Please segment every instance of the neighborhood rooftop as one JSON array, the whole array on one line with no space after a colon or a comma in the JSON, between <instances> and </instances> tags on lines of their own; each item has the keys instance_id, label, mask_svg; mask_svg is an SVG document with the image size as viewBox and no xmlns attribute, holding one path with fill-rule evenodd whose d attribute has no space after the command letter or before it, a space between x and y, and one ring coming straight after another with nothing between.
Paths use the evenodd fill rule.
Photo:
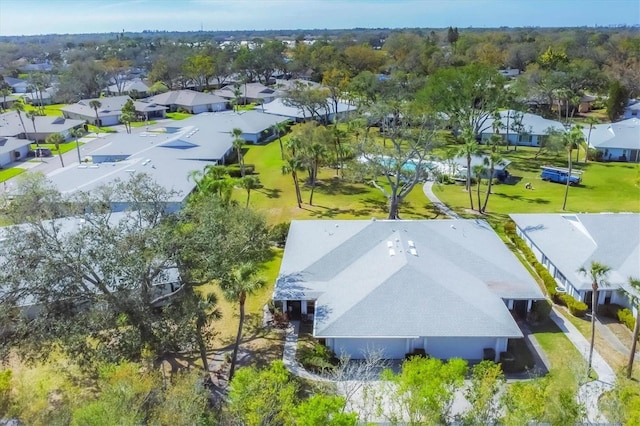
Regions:
<instances>
[{"instance_id":1,"label":"neighborhood rooftop","mask_svg":"<svg viewBox=\"0 0 640 426\"><path fill-rule=\"evenodd\" d=\"M503 300L543 299L542 294L536 283L485 221L467 220L362 221L310 220L306 221L292 221L280 272L273 295L274 300L316 300L314 334L318 337L367 337L454 336L465 337L488 336L521 337L521 333Z\"/></svg>"}]
</instances>

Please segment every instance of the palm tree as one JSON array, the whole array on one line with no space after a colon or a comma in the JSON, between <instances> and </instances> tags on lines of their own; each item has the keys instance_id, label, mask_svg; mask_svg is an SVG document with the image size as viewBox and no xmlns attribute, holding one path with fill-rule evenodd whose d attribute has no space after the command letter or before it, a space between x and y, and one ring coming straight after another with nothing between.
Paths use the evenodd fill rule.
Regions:
<instances>
[{"instance_id":1,"label":"palm tree","mask_svg":"<svg viewBox=\"0 0 640 426\"><path fill-rule=\"evenodd\" d=\"M126 111L122 113L119 119L125 126L125 129L128 134L132 133L131 132L131 122L134 121L135 117L131 112Z\"/></svg>"},{"instance_id":2,"label":"palm tree","mask_svg":"<svg viewBox=\"0 0 640 426\"><path fill-rule=\"evenodd\" d=\"M311 145L308 150L308 154L310 158L311 170L310 181L311 185L311 189L309 203L311 205L313 205L313 199L314 191L316 186L318 170L319 170L321 160L326 156L326 148L323 144L315 142Z\"/></svg>"},{"instance_id":3,"label":"palm tree","mask_svg":"<svg viewBox=\"0 0 640 426\"><path fill-rule=\"evenodd\" d=\"M489 180L485 198L484 203L481 209L481 212L485 212L491 192L494 172L496 164L500 164L505 160L500 154L497 149L498 148L494 146L495 149L492 148L492 152L489 155L488 161L489 163Z\"/></svg>"},{"instance_id":4,"label":"palm tree","mask_svg":"<svg viewBox=\"0 0 640 426\"><path fill-rule=\"evenodd\" d=\"M566 206L568 195L569 186L571 185L572 167L572 150L577 146L579 146L580 142L583 137L582 132L577 128L575 127L568 132L565 132L562 136L562 143L568 155L568 173L562 209L566 211Z\"/></svg>"},{"instance_id":5,"label":"palm tree","mask_svg":"<svg viewBox=\"0 0 640 426\"><path fill-rule=\"evenodd\" d=\"M592 261L588 270L583 267L579 268L578 272L589 277L592 283L591 319L591 332L590 349L588 363L587 377L589 377L592 365L592 361L595 337L595 326L597 307L599 285L606 285L606 278L611 268L606 265L596 261Z\"/></svg>"},{"instance_id":6,"label":"palm tree","mask_svg":"<svg viewBox=\"0 0 640 426\"><path fill-rule=\"evenodd\" d=\"M70 130L70 135L75 138L76 148L77 153L78 157L78 162L80 163L82 162L81 157L79 145L79 138L83 136L84 132L85 131L81 128L75 128Z\"/></svg>"},{"instance_id":7,"label":"palm tree","mask_svg":"<svg viewBox=\"0 0 640 426\"><path fill-rule=\"evenodd\" d=\"M27 131L23 121L22 115L25 111L25 107L24 103L20 98L13 103L11 108L17 113L26 137L28 139L29 139Z\"/></svg>"},{"instance_id":8,"label":"palm tree","mask_svg":"<svg viewBox=\"0 0 640 426\"><path fill-rule=\"evenodd\" d=\"M243 177L245 176L244 161L242 153L242 148L245 142L241 137L243 131L238 128L233 128L231 132L234 138L233 143L232 141L233 146L236 150L238 162L239 162L241 170L241 176Z\"/></svg>"},{"instance_id":9,"label":"palm tree","mask_svg":"<svg viewBox=\"0 0 640 426\"><path fill-rule=\"evenodd\" d=\"M90 108L94 109L96 118L95 124L97 129L97 135L99 132L100 126L100 122L99 118L98 109L102 106L101 102L95 99L89 102L89 104Z\"/></svg>"},{"instance_id":10,"label":"palm tree","mask_svg":"<svg viewBox=\"0 0 640 426\"><path fill-rule=\"evenodd\" d=\"M472 157L479 152L479 146L475 139L475 137L471 131L465 131L463 136L464 144L459 150L458 155L466 157L467 165L466 191L469 193L470 207L472 211L474 208L473 198L471 190L471 175L472 171L471 164Z\"/></svg>"},{"instance_id":11,"label":"palm tree","mask_svg":"<svg viewBox=\"0 0 640 426\"><path fill-rule=\"evenodd\" d=\"M302 209L302 200L300 187L299 180L297 172L303 168L303 163L300 158L293 156L286 159L282 169L283 174L290 173L292 177L294 184L298 207Z\"/></svg>"},{"instance_id":12,"label":"palm tree","mask_svg":"<svg viewBox=\"0 0 640 426\"><path fill-rule=\"evenodd\" d=\"M59 133L52 133L54 134L50 134L46 139L47 144L53 144L58 152L62 167L65 168L64 163L61 151L60 150L60 144L64 142L64 140L63 136Z\"/></svg>"},{"instance_id":13,"label":"palm tree","mask_svg":"<svg viewBox=\"0 0 640 426\"><path fill-rule=\"evenodd\" d=\"M283 122L277 123L272 126L273 131L276 135L278 137L281 155L281 159L284 159L284 148L282 140L282 134L283 136L286 132L288 128L288 121Z\"/></svg>"},{"instance_id":14,"label":"palm tree","mask_svg":"<svg viewBox=\"0 0 640 426\"><path fill-rule=\"evenodd\" d=\"M25 116L32 121L32 125L34 133L34 140L36 144L37 148L39 148L39 143L36 135L37 133L35 122L37 115L34 111L30 111L25 113Z\"/></svg>"},{"instance_id":15,"label":"palm tree","mask_svg":"<svg viewBox=\"0 0 640 426\"><path fill-rule=\"evenodd\" d=\"M595 117L589 116L585 121L589 126L586 148L585 156L585 160L584 161L586 165L588 162L588 157L590 146L590 140L591 132L595 124L598 124L599 122Z\"/></svg>"},{"instance_id":16,"label":"palm tree","mask_svg":"<svg viewBox=\"0 0 640 426\"><path fill-rule=\"evenodd\" d=\"M477 165L473 166L473 173L476 179L477 183L476 188L477 186L477 195L478 211L481 212L481 201L480 192L482 176L485 170L485 166L486 165L482 164L481 165Z\"/></svg>"},{"instance_id":17,"label":"palm tree","mask_svg":"<svg viewBox=\"0 0 640 426\"><path fill-rule=\"evenodd\" d=\"M4 97L3 98L3 100L2 107L3 111L7 109L6 101L6 97L11 95L13 93L10 87L2 87L0 90L0 96Z\"/></svg>"},{"instance_id":18,"label":"palm tree","mask_svg":"<svg viewBox=\"0 0 640 426\"><path fill-rule=\"evenodd\" d=\"M220 281L220 286L226 299L231 302L237 302L239 306L239 321L238 330L232 356L229 377L230 382L234 375L238 351L242 336L242 332L245 315L245 304L247 296L253 293L263 287L266 282L261 278L256 276L258 269L255 264L249 262L240 264L240 265L228 273Z\"/></svg>"},{"instance_id":19,"label":"palm tree","mask_svg":"<svg viewBox=\"0 0 640 426\"><path fill-rule=\"evenodd\" d=\"M247 191L246 207L249 207L250 195L251 191L257 189L262 188L262 185L258 176L253 175L249 175L244 177L239 180L239 186Z\"/></svg>"},{"instance_id":20,"label":"palm tree","mask_svg":"<svg viewBox=\"0 0 640 426\"><path fill-rule=\"evenodd\" d=\"M635 355L640 329L640 298L632 296L629 291L627 293L633 302L636 306L637 311L636 320L634 328L632 342L630 350L629 358L626 371L626 377L631 378L632 371L633 365L635 359ZM629 285L635 292L640 293L640 280L629 277Z\"/></svg>"}]
</instances>

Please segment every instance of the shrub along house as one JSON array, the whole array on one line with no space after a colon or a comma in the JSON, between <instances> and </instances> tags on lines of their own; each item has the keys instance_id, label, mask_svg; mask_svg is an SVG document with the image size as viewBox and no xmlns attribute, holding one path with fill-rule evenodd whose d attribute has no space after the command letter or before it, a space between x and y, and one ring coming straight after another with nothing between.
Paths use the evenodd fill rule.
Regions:
<instances>
[{"instance_id":1,"label":"shrub along house","mask_svg":"<svg viewBox=\"0 0 640 426\"><path fill-rule=\"evenodd\" d=\"M620 290L621 286L627 282L629 277L640 277L640 214L610 213L599 214L514 214L510 215L516 224L516 232L529 246L539 262L547 268L556 281L560 292L565 292L578 300L590 305L592 297L592 283L589 277L577 271L582 267L588 271L593 260L611 267L606 283L599 285L598 305L613 303L631 307L628 299Z\"/></svg>"},{"instance_id":2,"label":"shrub along house","mask_svg":"<svg viewBox=\"0 0 640 426\"><path fill-rule=\"evenodd\" d=\"M497 360L500 353L506 350L509 339L518 339L524 337L513 316L525 317L533 302L544 298L536 282L485 221L465 220L366 221L362 220L292 220L279 275L272 298L292 319L305 318L313 321L313 335L338 355L345 354L355 359L363 358L369 350L382 350L384 358L401 359L408 353L424 351L431 356L443 359L458 357L470 360L480 360L488 357Z\"/></svg>"}]
</instances>

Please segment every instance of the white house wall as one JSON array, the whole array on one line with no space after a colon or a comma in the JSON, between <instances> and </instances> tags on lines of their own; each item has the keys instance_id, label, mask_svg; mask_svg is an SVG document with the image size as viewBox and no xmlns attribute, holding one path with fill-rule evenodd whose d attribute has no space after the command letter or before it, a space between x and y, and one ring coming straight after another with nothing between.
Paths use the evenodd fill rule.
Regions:
<instances>
[{"instance_id":1,"label":"white house wall","mask_svg":"<svg viewBox=\"0 0 640 426\"><path fill-rule=\"evenodd\" d=\"M479 360L483 359L484 351L485 348L493 348L496 352L496 357L501 352L506 350L506 345L507 339L492 337L428 337L425 350L429 356L441 359L461 358L472 360Z\"/></svg>"},{"instance_id":2,"label":"white house wall","mask_svg":"<svg viewBox=\"0 0 640 426\"><path fill-rule=\"evenodd\" d=\"M369 352L380 350L382 351L382 357L386 359L403 359L408 351L408 340L405 338L372 338L368 339L360 338L338 338L334 339L328 339L327 344L338 357L344 354L350 356L351 359L364 359Z\"/></svg>"}]
</instances>

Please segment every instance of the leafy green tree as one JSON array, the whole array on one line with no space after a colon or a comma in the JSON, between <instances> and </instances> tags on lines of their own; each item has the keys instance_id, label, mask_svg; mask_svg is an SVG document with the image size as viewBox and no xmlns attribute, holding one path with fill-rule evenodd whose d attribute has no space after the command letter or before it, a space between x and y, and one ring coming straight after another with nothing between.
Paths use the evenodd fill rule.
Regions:
<instances>
[{"instance_id":1,"label":"leafy green tree","mask_svg":"<svg viewBox=\"0 0 640 426\"><path fill-rule=\"evenodd\" d=\"M304 118L309 118L314 119L320 122L328 122L328 99L331 93L326 89L321 89L313 88L309 85L298 81L296 81L293 87L283 96L282 101L286 105L298 108L302 111Z\"/></svg>"},{"instance_id":2,"label":"leafy green tree","mask_svg":"<svg viewBox=\"0 0 640 426\"><path fill-rule=\"evenodd\" d=\"M180 372L171 376L169 386L165 387L161 393L159 400L154 402L150 408L150 424L184 426L198 425L202 426L215 425L213 414L209 404L210 392L204 387L202 374L196 370Z\"/></svg>"},{"instance_id":3,"label":"leafy green tree","mask_svg":"<svg viewBox=\"0 0 640 426\"><path fill-rule=\"evenodd\" d=\"M489 167L489 180L486 194L484 202L480 211L485 213L489 199L491 192L494 177L495 166L504 163L504 158L500 154L498 150L498 145L500 142L500 137L497 135L492 135L492 136L489 142L490 146L490 152L488 157Z\"/></svg>"},{"instance_id":4,"label":"leafy green tree","mask_svg":"<svg viewBox=\"0 0 640 426\"><path fill-rule=\"evenodd\" d=\"M628 90L617 81L613 81L610 86L606 105L607 115L610 120L613 121L617 120L622 114L626 105L628 98Z\"/></svg>"},{"instance_id":5,"label":"leafy green tree","mask_svg":"<svg viewBox=\"0 0 640 426\"><path fill-rule=\"evenodd\" d=\"M357 413L345 413L345 403L344 399L338 396L332 396L319 394L315 394L300 403L293 409L293 423L297 426L314 426L318 425L337 426L354 426L358 423Z\"/></svg>"},{"instance_id":6,"label":"leafy green tree","mask_svg":"<svg viewBox=\"0 0 640 426\"><path fill-rule=\"evenodd\" d=\"M135 119L135 115L130 113L130 112L123 111L119 118L119 121L122 122L125 126L126 133L130 134L132 129L131 128L131 124Z\"/></svg>"},{"instance_id":7,"label":"leafy green tree","mask_svg":"<svg viewBox=\"0 0 640 426\"><path fill-rule=\"evenodd\" d=\"M281 155L281 159L284 160L285 156L283 143L282 141L282 137L287 131L289 127L289 123L290 122L287 121L283 122L277 123L272 126L273 133L274 132L278 138L280 149Z\"/></svg>"},{"instance_id":8,"label":"leafy green tree","mask_svg":"<svg viewBox=\"0 0 640 426\"><path fill-rule=\"evenodd\" d=\"M408 417L408 424L412 425L427 424L446 424L451 420L450 412L455 394L463 385L467 367L466 361L459 359L452 359L446 362L433 358L413 357L403 362L401 372L397 374L388 369L383 372L383 378L395 384L396 390L392 398L396 399Z\"/></svg>"},{"instance_id":9,"label":"leafy green tree","mask_svg":"<svg viewBox=\"0 0 640 426\"><path fill-rule=\"evenodd\" d=\"M538 61L541 67L545 69L556 70L564 64L568 63L569 61L567 54L561 50L554 50L550 45L545 52L539 57Z\"/></svg>"},{"instance_id":10,"label":"leafy green tree","mask_svg":"<svg viewBox=\"0 0 640 426\"><path fill-rule=\"evenodd\" d=\"M456 51L456 48L457 42L459 38L459 33L457 27L455 28L450 26L447 32L447 40L449 44L453 47L453 52L455 55Z\"/></svg>"},{"instance_id":11,"label":"leafy green tree","mask_svg":"<svg viewBox=\"0 0 640 426\"><path fill-rule=\"evenodd\" d=\"M210 55L203 53L199 53L186 58L183 64L182 69L183 75L196 83L199 91L202 91L209 88L209 83L214 74L214 58Z\"/></svg>"},{"instance_id":12,"label":"leafy green tree","mask_svg":"<svg viewBox=\"0 0 640 426\"><path fill-rule=\"evenodd\" d=\"M3 99L2 106L4 112L7 108L7 104L6 100L7 96L10 96L13 92L11 88L9 87L4 87L4 86L0 88L0 95Z\"/></svg>"},{"instance_id":13,"label":"leafy green tree","mask_svg":"<svg viewBox=\"0 0 640 426\"><path fill-rule=\"evenodd\" d=\"M483 425L496 423L499 417L501 409L502 401L499 396L501 390L505 382L505 378L500 365L490 361L483 361L473 367L471 376L470 385L465 391L465 397L472 407L464 414L464 423L470 425Z\"/></svg>"},{"instance_id":14,"label":"leafy green tree","mask_svg":"<svg viewBox=\"0 0 640 426\"><path fill-rule=\"evenodd\" d=\"M229 386L227 406L231 424L243 424L249 426L260 426L283 425L288 423L295 406L298 387L281 361L274 361L268 369L258 370L253 367L241 368L235 375Z\"/></svg>"},{"instance_id":15,"label":"leafy green tree","mask_svg":"<svg viewBox=\"0 0 640 426\"><path fill-rule=\"evenodd\" d=\"M302 199L299 179L298 172L303 169L303 162L299 157L295 156L288 156L285 160L282 170L283 174L291 174L293 181L295 189L296 197L298 208L302 208Z\"/></svg>"},{"instance_id":16,"label":"leafy green tree","mask_svg":"<svg viewBox=\"0 0 640 426\"><path fill-rule=\"evenodd\" d=\"M89 107L93 109L94 109L96 119L95 121L95 125L98 129L101 125L100 119L99 118L98 109L102 107L102 103L95 99L89 102Z\"/></svg>"},{"instance_id":17,"label":"leafy green tree","mask_svg":"<svg viewBox=\"0 0 640 426\"><path fill-rule=\"evenodd\" d=\"M59 133L51 133L46 139L46 143L54 145L56 150L58 153L62 168L63 167L64 169L64 162L62 154L60 150L60 144L64 142L64 137Z\"/></svg>"},{"instance_id":18,"label":"leafy green tree","mask_svg":"<svg viewBox=\"0 0 640 426\"><path fill-rule=\"evenodd\" d=\"M548 380L545 378L528 381L515 382L507 386L505 391L501 397L504 408L503 416L501 422L506 426L518 426L532 423L535 424L544 422L546 395Z\"/></svg>"},{"instance_id":19,"label":"leafy green tree","mask_svg":"<svg viewBox=\"0 0 640 426\"><path fill-rule=\"evenodd\" d=\"M441 127L440 120L433 115L415 112L407 106L403 106L392 103L380 103L368 111L370 115L368 119L370 123L381 123L383 134L390 143L388 147L381 143L375 138L369 137L369 131L364 132L362 139L358 143L357 150L364 162L355 162L349 166L354 174L352 178L362 181L367 180L388 199L388 219L398 219L400 206L404 199L413 189L417 183L426 178L425 164L427 156L437 144L438 138L438 131ZM378 178L384 179L386 187L379 184Z\"/></svg>"},{"instance_id":20,"label":"leafy green tree","mask_svg":"<svg viewBox=\"0 0 640 426\"><path fill-rule=\"evenodd\" d=\"M430 76L425 87L416 96L418 102L436 112L448 115L451 124L461 132L470 131L475 138L479 138L481 133L488 128L487 121L492 117L503 107L506 95L504 89L505 79L494 68L475 64L457 68L440 69Z\"/></svg>"},{"instance_id":21,"label":"leafy green tree","mask_svg":"<svg viewBox=\"0 0 640 426\"><path fill-rule=\"evenodd\" d=\"M582 267L577 271L582 274L588 276L592 282L591 320L591 334L589 355L587 372L586 376L589 377L591 371L595 337L595 325L598 301L598 292L600 285L607 284L606 279L611 268L606 265L596 261L591 261L589 269Z\"/></svg>"}]
</instances>

